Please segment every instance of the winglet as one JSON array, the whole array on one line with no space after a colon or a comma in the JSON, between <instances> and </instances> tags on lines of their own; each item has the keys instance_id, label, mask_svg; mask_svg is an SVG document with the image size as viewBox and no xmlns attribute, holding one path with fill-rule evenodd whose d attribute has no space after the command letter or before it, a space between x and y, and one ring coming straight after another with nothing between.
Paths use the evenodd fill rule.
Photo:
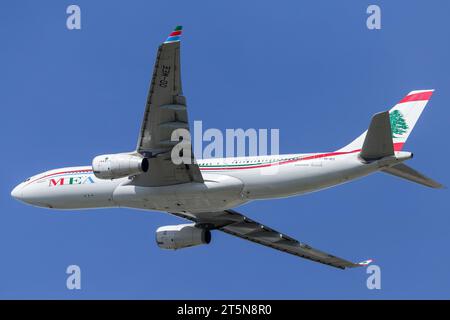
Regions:
<instances>
[{"instance_id":1,"label":"winglet","mask_svg":"<svg viewBox=\"0 0 450 320\"><path fill-rule=\"evenodd\" d=\"M176 26L174 30L170 33L168 37L164 43L166 44L167 43L179 42L182 32L182 26Z\"/></svg>"},{"instance_id":2,"label":"winglet","mask_svg":"<svg viewBox=\"0 0 450 320\"><path fill-rule=\"evenodd\" d=\"M366 266L373 262L375 260L371 259L370 259L357 263L357 265L362 266Z\"/></svg>"}]
</instances>

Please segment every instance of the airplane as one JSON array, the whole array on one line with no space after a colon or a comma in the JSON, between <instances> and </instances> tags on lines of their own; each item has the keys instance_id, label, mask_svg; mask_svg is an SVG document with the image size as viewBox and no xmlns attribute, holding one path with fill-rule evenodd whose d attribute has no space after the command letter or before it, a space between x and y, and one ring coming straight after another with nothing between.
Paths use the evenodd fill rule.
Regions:
<instances>
[{"instance_id":1,"label":"airplane","mask_svg":"<svg viewBox=\"0 0 450 320\"><path fill-rule=\"evenodd\" d=\"M403 151L403 147L434 90L416 90L409 93L391 109L374 115L367 130L353 141L337 151L329 152L206 159L197 161L191 153L190 160L177 164L172 158L172 152L181 140L173 140L172 133L176 130L189 130L186 100L182 92L180 72L180 40L183 27L177 26L167 39L159 46L136 150L129 152L95 156L91 166L66 167L43 172L27 179L12 190L11 195L16 199L34 206L56 209L76 209L122 207L166 212L188 220L189 223L159 227L156 231L156 242L159 247L165 249L178 249L211 243L211 230L218 230L265 246L320 263L342 269L367 266L372 260L355 263L321 251L245 216L232 208L255 200L279 198L309 193L345 183L379 171L433 188L443 188L441 184L425 176L403 163L414 156L411 152ZM191 148L190 141L183 141Z\"/></svg>"}]
</instances>

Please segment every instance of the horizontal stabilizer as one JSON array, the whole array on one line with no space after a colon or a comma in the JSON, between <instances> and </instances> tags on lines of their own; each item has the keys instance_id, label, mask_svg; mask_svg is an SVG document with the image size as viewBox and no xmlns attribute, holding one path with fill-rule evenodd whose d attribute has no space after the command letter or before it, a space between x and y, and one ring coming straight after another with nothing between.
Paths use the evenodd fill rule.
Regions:
<instances>
[{"instance_id":1,"label":"horizontal stabilizer","mask_svg":"<svg viewBox=\"0 0 450 320\"><path fill-rule=\"evenodd\" d=\"M393 145L389 112L385 110L385 112L378 113L373 116L368 130L366 135L364 141L360 155L364 160L375 160L380 159L384 157L389 156L394 154L394 149Z\"/></svg>"},{"instance_id":2,"label":"horizontal stabilizer","mask_svg":"<svg viewBox=\"0 0 450 320\"><path fill-rule=\"evenodd\" d=\"M443 185L427 177L417 171L406 165L402 163L381 170L384 172L404 179L420 184L433 188L443 188Z\"/></svg>"}]
</instances>

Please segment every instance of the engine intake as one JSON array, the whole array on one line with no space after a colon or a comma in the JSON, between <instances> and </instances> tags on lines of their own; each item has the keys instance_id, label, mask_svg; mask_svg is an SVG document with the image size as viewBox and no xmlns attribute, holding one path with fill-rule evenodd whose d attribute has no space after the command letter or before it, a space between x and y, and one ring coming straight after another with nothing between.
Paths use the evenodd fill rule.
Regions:
<instances>
[{"instance_id":1,"label":"engine intake","mask_svg":"<svg viewBox=\"0 0 450 320\"><path fill-rule=\"evenodd\" d=\"M126 154L110 154L108 155L103 155L97 156L93 159L92 166L94 174L97 178L102 179L115 179L124 177L143 173L148 171L149 167L149 163L148 159L143 157Z\"/></svg>"},{"instance_id":2,"label":"engine intake","mask_svg":"<svg viewBox=\"0 0 450 320\"><path fill-rule=\"evenodd\" d=\"M160 248L167 249L177 249L189 247L204 244L209 244L211 240L211 232L206 229L195 227L195 224L183 224L177 225L165 226L161 227L156 230L156 240L157 244Z\"/></svg>"}]
</instances>

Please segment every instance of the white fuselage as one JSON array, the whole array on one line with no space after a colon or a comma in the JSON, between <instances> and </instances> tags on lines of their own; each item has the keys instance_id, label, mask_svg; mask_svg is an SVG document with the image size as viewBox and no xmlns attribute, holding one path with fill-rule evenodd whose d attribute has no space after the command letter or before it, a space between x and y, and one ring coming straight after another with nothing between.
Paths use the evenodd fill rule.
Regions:
<instances>
[{"instance_id":1,"label":"white fuselage","mask_svg":"<svg viewBox=\"0 0 450 320\"><path fill-rule=\"evenodd\" d=\"M368 163L363 162L359 157L359 150L348 152L341 152L283 155L255 157L207 159L198 162L205 183L195 182L155 187L141 187L133 185L132 177L109 180L97 179L90 166L62 168L48 171L30 178L18 185L11 193L14 197L33 205L61 209L77 209L111 207L128 207L169 212L209 212L229 209L253 200L284 197L316 191L343 183L372 173L385 166L392 165L409 158L411 154L407 152L396 152L395 156Z\"/></svg>"}]
</instances>

